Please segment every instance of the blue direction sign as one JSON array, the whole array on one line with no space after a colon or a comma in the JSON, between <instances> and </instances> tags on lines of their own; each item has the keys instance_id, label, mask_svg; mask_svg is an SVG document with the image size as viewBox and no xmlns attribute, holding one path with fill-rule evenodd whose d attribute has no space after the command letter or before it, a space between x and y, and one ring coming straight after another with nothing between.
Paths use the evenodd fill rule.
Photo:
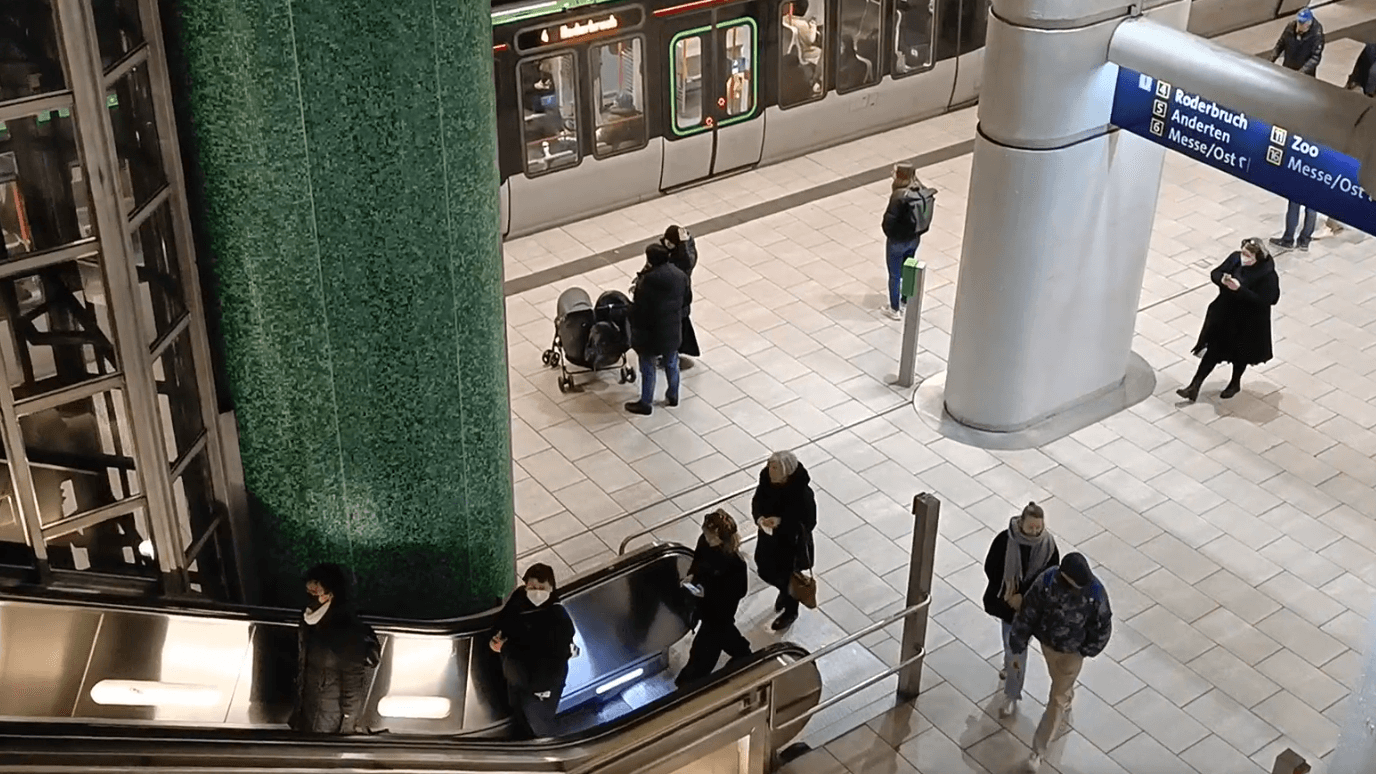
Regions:
<instances>
[{"instance_id":1,"label":"blue direction sign","mask_svg":"<svg viewBox=\"0 0 1376 774\"><path fill-rule=\"evenodd\" d=\"M1110 121L1119 127L1233 175L1286 198L1301 203L1353 227L1376 235L1376 202L1358 183L1359 162L1355 159L1197 95L1183 91L1169 83L1120 66Z\"/></svg>"}]
</instances>

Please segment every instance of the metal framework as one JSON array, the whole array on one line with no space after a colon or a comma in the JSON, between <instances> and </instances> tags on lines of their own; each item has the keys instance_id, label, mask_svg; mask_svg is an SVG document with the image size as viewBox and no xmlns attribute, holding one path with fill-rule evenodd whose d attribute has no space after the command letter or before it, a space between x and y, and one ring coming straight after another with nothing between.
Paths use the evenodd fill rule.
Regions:
<instances>
[{"instance_id":1,"label":"metal framework","mask_svg":"<svg viewBox=\"0 0 1376 774\"><path fill-rule=\"evenodd\" d=\"M228 601L241 598L234 537L224 504L228 491L209 349L157 0L5 0L21 62L0 62L0 307L0 437L7 476L0 476L0 565L26 567L43 585L107 590L130 587L172 595L197 593Z\"/></svg>"}]
</instances>

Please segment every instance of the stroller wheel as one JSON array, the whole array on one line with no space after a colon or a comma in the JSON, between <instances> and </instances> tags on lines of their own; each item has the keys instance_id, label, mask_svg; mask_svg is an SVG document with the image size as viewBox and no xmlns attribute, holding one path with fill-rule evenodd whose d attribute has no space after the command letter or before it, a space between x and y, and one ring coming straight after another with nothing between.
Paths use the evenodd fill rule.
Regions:
<instances>
[{"instance_id":1,"label":"stroller wheel","mask_svg":"<svg viewBox=\"0 0 1376 774\"><path fill-rule=\"evenodd\" d=\"M561 393L568 393L572 387L571 379L567 377L561 377L558 383L558 386Z\"/></svg>"},{"instance_id":2,"label":"stroller wheel","mask_svg":"<svg viewBox=\"0 0 1376 774\"><path fill-rule=\"evenodd\" d=\"M552 356L554 354L552 350L547 350L542 353L542 360L543 364L547 366L551 365Z\"/></svg>"},{"instance_id":3,"label":"stroller wheel","mask_svg":"<svg viewBox=\"0 0 1376 774\"><path fill-rule=\"evenodd\" d=\"M620 382L624 384L627 383L634 383L636 380L636 374L634 370L628 367L622 369Z\"/></svg>"},{"instance_id":4,"label":"stroller wheel","mask_svg":"<svg viewBox=\"0 0 1376 774\"><path fill-rule=\"evenodd\" d=\"M562 358L559 352L551 352L550 356L549 365L552 367L557 367L560 365Z\"/></svg>"}]
</instances>

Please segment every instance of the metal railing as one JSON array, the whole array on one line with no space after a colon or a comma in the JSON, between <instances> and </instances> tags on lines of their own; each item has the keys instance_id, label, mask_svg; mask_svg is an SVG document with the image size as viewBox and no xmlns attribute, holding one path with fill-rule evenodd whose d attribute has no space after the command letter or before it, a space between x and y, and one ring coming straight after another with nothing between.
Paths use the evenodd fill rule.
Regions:
<instances>
[{"instance_id":1,"label":"metal railing","mask_svg":"<svg viewBox=\"0 0 1376 774\"><path fill-rule=\"evenodd\" d=\"M683 512L651 527L632 533L622 540L617 551L618 556L625 554L630 543L635 540L639 539L684 520L709 511L737 498L750 493L756 489L755 484L718 497L694 508Z\"/></svg>"}]
</instances>

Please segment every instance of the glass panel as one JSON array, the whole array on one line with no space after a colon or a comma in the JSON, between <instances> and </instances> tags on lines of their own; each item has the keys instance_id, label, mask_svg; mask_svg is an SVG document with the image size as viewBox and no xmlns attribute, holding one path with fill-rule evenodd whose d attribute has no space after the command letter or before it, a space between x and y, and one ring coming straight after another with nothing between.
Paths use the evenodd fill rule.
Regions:
<instances>
[{"instance_id":1,"label":"glass panel","mask_svg":"<svg viewBox=\"0 0 1376 774\"><path fill-rule=\"evenodd\" d=\"M876 83L879 77L879 50L880 4L875 0L840 0L840 30L836 48L836 85L839 92L853 90Z\"/></svg>"},{"instance_id":2,"label":"glass panel","mask_svg":"<svg viewBox=\"0 0 1376 774\"><path fill-rule=\"evenodd\" d=\"M579 114L576 108L576 76L573 53L567 52L519 63L519 74L523 97L523 132L526 149L526 169L531 175L576 165L580 158L578 142Z\"/></svg>"},{"instance_id":3,"label":"glass panel","mask_svg":"<svg viewBox=\"0 0 1376 774\"><path fill-rule=\"evenodd\" d=\"M78 158L70 111L46 111L33 116L0 123L0 234L0 261L18 259L28 253L54 248L91 236L94 230L89 209L89 194Z\"/></svg>"},{"instance_id":4,"label":"glass panel","mask_svg":"<svg viewBox=\"0 0 1376 774\"><path fill-rule=\"evenodd\" d=\"M213 499L206 451L202 451L173 483L174 503L184 552L188 550L210 530L215 518L222 512ZM229 544L229 528L227 520L222 520L215 527L215 533L203 545L188 567L191 588L215 599L228 600L232 597L225 571L232 548Z\"/></svg>"},{"instance_id":5,"label":"glass panel","mask_svg":"<svg viewBox=\"0 0 1376 774\"><path fill-rule=\"evenodd\" d=\"M52 8L49 0L3 0L0 4L0 102L66 89L66 85Z\"/></svg>"},{"instance_id":6,"label":"glass panel","mask_svg":"<svg viewBox=\"0 0 1376 774\"><path fill-rule=\"evenodd\" d=\"M893 73L896 76L930 67L933 63L933 46L934 0L895 0L893 26L895 39Z\"/></svg>"},{"instance_id":7,"label":"glass panel","mask_svg":"<svg viewBox=\"0 0 1376 774\"><path fill-rule=\"evenodd\" d=\"M117 82L107 98L121 170L121 185L126 213L149 200L164 184L166 179L155 120L155 114L146 65L139 65Z\"/></svg>"},{"instance_id":8,"label":"glass panel","mask_svg":"<svg viewBox=\"0 0 1376 774\"><path fill-rule=\"evenodd\" d=\"M175 339L152 366L158 396L159 410L169 463L175 462L187 451L204 430L189 329Z\"/></svg>"},{"instance_id":9,"label":"glass panel","mask_svg":"<svg viewBox=\"0 0 1376 774\"><path fill-rule=\"evenodd\" d=\"M0 280L0 315L10 322L6 334L12 335L15 346L5 356L17 358L4 364L16 398L23 399L115 372L117 368L103 279L98 261L93 257L89 260L74 261L48 267L32 274Z\"/></svg>"},{"instance_id":10,"label":"glass panel","mask_svg":"<svg viewBox=\"0 0 1376 774\"><path fill-rule=\"evenodd\" d=\"M594 89L598 99L598 106L595 137L595 155L600 157L643 146L648 141L644 113L645 105L644 100L642 38L635 38L592 47L592 61Z\"/></svg>"},{"instance_id":11,"label":"glass panel","mask_svg":"<svg viewBox=\"0 0 1376 774\"><path fill-rule=\"evenodd\" d=\"M7 463L8 455L3 454L3 442L0 440L0 453L5 459L0 461L0 565L32 567L34 555L29 546L24 522L21 518L9 467Z\"/></svg>"},{"instance_id":12,"label":"glass panel","mask_svg":"<svg viewBox=\"0 0 1376 774\"><path fill-rule=\"evenodd\" d=\"M171 329L186 312L180 268L172 223L171 202L163 205L145 221L134 236L133 245L137 276L140 306L140 323L144 333L145 343L150 344Z\"/></svg>"},{"instance_id":13,"label":"glass panel","mask_svg":"<svg viewBox=\"0 0 1376 774\"><path fill-rule=\"evenodd\" d=\"M41 523L47 525L73 515L111 504L139 493L139 482L132 455L131 430L122 390L112 390L19 418L37 495Z\"/></svg>"},{"instance_id":14,"label":"glass panel","mask_svg":"<svg viewBox=\"0 0 1376 774\"><path fill-rule=\"evenodd\" d=\"M807 0L785 0L779 5L783 28L780 46L780 106L790 106L820 98L825 94L823 59L826 3L819 0L814 6Z\"/></svg>"},{"instance_id":15,"label":"glass panel","mask_svg":"<svg viewBox=\"0 0 1376 774\"><path fill-rule=\"evenodd\" d=\"M93 0L92 5L103 70L107 71L127 54L143 43L144 39L138 4L138 0Z\"/></svg>"},{"instance_id":16,"label":"glass panel","mask_svg":"<svg viewBox=\"0 0 1376 774\"><path fill-rule=\"evenodd\" d=\"M77 531L46 540L49 563L56 569L76 570L128 575L156 576L158 572L154 549L145 509L139 508L132 512L119 515Z\"/></svg>"},{"instance_id":17,"label":"glass panel","mask_svg":"<svg viewBox=\"0 0 1376 774\"><path fill-rule=\"evenodd\" d=\"M695 36L680 39L675 42L673 56L674 86L674 113L675 127L679 129L694 128L703 122L702 67L702 38Z\"/></svg>"},{"instance_id":18,"label":"glass panel","mask_svg":"<svg viewBox=\"0 0 1376 774\"><path fill-rule=\"evenodd\" d=\"M748 114L753 110L754 104L753 69L754 60L753 27L746 24L737 24L721 30L722 47L725 57L726 76L723 103L727 116L736 116Z\"/></svg>"}]
</instances>

